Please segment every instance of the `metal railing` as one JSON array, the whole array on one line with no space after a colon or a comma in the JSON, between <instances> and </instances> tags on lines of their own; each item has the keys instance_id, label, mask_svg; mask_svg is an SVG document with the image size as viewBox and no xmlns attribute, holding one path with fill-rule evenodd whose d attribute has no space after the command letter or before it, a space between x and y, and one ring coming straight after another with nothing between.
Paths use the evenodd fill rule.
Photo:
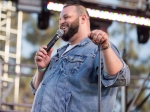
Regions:
<instances>
[{"instance_id":1,"label":"metal railing","mask_svg":"<svg viewBox=\"0 0 150 112\"><path fill-rule=\"evenodd\" d=\"M6 99L13 90L14 86L14 84L16 77L20 78L22 76L27 77L31 77L35 74L27 74L23 73L19 72L21 73L17 73L14 71L10 71L8 72L3 70L4 65L12 66L16 67L14 66L18 66L22 69L23 68L31 68L32 70L36 69L36 66L35 65L25 64L17 64L7 63L0 61L0 112L29 112L27 111L22 111L18 110L18 107L22 107L22 109L27 109L27 107L29 111L32 105L32 104L21 103L11 102L7 102ZM3 74L6 73L7 73L9 77L10 75L12 79L10 83L8 78L8 80L4 78L3 79ZM7 89L6 88L4 92L3 90L3 86L2 83L5 82L9 83L9 85ZM7 111L7 106L10 109L8 110ZM4 106L5 106L5 108L1 108Z\"/></svg>"},{"instance_id":2,"label":"metal railing","mask_svg":"<svg viewBox=\"0 0 150 112\"><path fill-rule=\"evenodd\" d=\"M140 81L138 80L143 80L143 84L141 85L139 85L131 84L126 87L121 87L122 89L121 88L122 96L122 112L130 112L134 105L136 100L137 100L141 91L150 89L150 87L144 87L144 85L146 81L150 81L150 77L149 76L147 77L138 76L134 75L131 75L131 80ZM2 96L2 85L3 78L1 78L3 73L6 72L2 69L4 64L7 64L13 66L20 66L20 68L25 67L31 68L32 69L36 69L36 67L37 66L28 64L24 64L16 65L18 64L5 63L0 61L0 94L2 97L1 96L0 103L1 107L3 105L10 107L12 110L7 111L7 112L18 112L17 110L15 111L15 107L20 107L18 106L25 108L31 108L32 104L14 103L16 102L6 102L2 99L5 99L8 95L12 89L8 88L7 92ZM129 107L126 106L128 102L126 101L128 94L127 90L126 90L127 88L134 89L138 89L138 91L134 96L133 101L132 99L132 103L130 103ZM11 71L6 73L10 74L17 75L13 77L20 76L18 77L24 76L31 77L35 74L29 74L19 73L19 74L12 71L11 73ZM12 82L10 86L12 88L14 86ZM2 112L6 112L6 111L7 110L3 110ZM22 111L18 111L20 112Z\"/></svg>"}]
</instances>

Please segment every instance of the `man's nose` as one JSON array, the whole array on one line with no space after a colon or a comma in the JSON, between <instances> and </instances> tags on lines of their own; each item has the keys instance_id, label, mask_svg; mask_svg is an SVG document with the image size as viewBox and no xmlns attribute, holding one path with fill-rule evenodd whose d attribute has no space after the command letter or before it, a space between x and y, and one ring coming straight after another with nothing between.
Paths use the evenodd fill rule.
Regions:
<instances>
[{"instance_id":1,"label":"man's nose","mask_svg":"<svg viewBox=\"0 0 150 112\"><path fill-rule=\"evenodd\" d=\"M60 25L64 23L65 23L65 21L62 17L59 21L59 23Z\"/></svg>"}]
</instances>

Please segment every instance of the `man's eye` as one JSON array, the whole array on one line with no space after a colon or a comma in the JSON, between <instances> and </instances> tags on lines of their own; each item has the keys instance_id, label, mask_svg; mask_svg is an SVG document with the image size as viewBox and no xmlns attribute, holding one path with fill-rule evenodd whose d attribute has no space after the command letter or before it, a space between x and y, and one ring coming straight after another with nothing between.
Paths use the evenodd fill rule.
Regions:
<instances>
[{"instance_id":1,"label":"man's eye","mask_svg":"<svg viewBox=\"0 0 150 112\"><path fill-rule=\"evenodd\" d=\"M63 18L66 19L69 17L67 16L65 17Z\"/></svg>"}]
</instances>

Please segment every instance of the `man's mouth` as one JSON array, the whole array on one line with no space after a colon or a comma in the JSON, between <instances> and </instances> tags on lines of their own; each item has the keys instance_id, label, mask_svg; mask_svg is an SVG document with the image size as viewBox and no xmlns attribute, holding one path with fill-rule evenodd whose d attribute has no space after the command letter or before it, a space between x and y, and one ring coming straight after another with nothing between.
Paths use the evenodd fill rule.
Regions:
<instances>
[{"instance_id":1,"label":"man's mouth","mask_svg":"<svg viewBox=\"0 0 150 112\"><path fill-rule=\"evenodd\" d=\"M60 29L61 29L65 32L66 31L68 27L66 26L61 26Z\"/></svg>"},{"instance_id":2,"label":"man's mouth","mask_svg":"<svg viewBox=\"0 0 150 112\"><path fill-rule=\"evenodd\" d=\"M64 30L69 27L68 26L68 25L63 24L60 28L63 30Z\"/></svg>"}]
</instances>

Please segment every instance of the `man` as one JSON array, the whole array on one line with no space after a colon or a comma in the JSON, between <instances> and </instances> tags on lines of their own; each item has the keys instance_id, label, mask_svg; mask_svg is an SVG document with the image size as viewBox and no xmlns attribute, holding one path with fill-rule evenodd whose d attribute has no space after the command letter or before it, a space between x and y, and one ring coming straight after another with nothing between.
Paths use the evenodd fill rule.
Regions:
<instances>
[{"instance_id":1,"label":"man","mask_svg":"<svg viewBox=\"0 0 150 112\"><path fill-rule=\"evenodd\" d=\"M102 64L101 62L102 78L102 104L101 108L102 112L112 112L115 102L117 90L117 86L124 86L129 84L130 78L130 74L128 66L124 62L121 58L115 46L109 41L107 33L100 30L96 30L90 31L90 24L89 17L88 13L84 7L76 4L77 5L65 5L60 15L59 26L64 32L62 39L69 42L69 43L58 50L56 55L51 58L50 57L53 50L52 48L48 53L46 50L47 46L42 46L37 52L35 56L35 62L38 69L31 82L32 91L35 95L34 102L32 108L32 112L98 112L98 46L96 45L100 45Z\"/></svg>"}]
</instances>

